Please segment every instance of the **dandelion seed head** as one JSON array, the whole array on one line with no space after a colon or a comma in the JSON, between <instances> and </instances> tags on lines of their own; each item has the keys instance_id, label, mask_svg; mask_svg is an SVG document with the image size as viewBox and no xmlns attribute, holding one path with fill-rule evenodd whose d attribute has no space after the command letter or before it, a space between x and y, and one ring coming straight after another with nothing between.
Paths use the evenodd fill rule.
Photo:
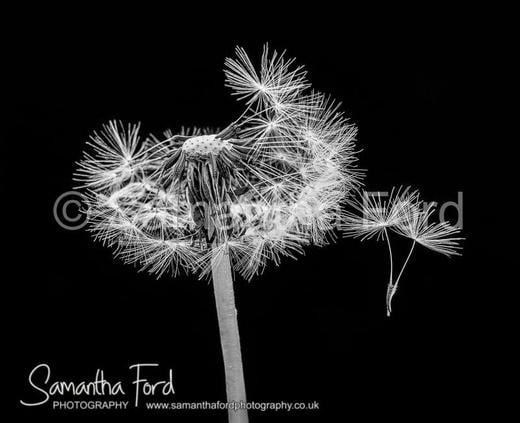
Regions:
<instances>
[{"instance_id":1,"label":"dandelion seed head","mask_svg":"<svg viewBox=\"0 0 520 423\"><path fill-rule=\"evenodd\" d=\"M225 83L240 102L244 101L245 109L240 118L220 131L200 128L182 128L176 133L168 129L161 137L150 135L142 142L138 134L139 127L111 122L94 135L76 174L76 180L88 191L89 227L95 238L114 248L116 256L156 275L184 270L194 272L203 277L210 273L211 264L220 251L229 251L233 269L247 279L262 272L269 262L279 264L282 257L297 257L307 244L325 245L340 213L341 205L352 190L359 185L360 173L356 170L355 129L342 114L338 105L322 94L312 91L303 68L295 66L294 61L265 46L258 70L242 48L236 48L236 56L225 60Z\"/></svg>"}]
</instances>

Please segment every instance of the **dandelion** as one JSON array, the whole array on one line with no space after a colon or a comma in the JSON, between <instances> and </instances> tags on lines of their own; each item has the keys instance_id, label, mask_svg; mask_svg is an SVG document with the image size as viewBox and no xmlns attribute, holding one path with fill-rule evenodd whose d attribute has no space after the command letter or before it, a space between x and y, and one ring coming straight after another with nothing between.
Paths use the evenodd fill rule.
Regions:
<instances>
[{"instance_id":1,"label":"dandelion","mask_svg":"<svg viewBox=\"0 0 520 423\"><path fill-rule=\"evenodd\" d=\"M396 292L399 282L413 252L416 242L431 250L448 256L459 255L460 243L464 238L457 236L461 230L445 222L428 222L435 210L434 204L430 204L424 207L417 191L399 188L392 190L387 200L382 200L380 192L370 195L366 192L361 195L362 201L356 198L350 202L353 211L346 212L344 221L342 223L342 229L345 236L357 237L363 240L374 237L386 240L389 253L390 267L390 272L386 298L387 313L389 317L392 310L392 300ZM413 241L407 256L396 279L393 276L394 259L388 229Z\"/></svg>"},{"instance_id":2,"label":"dandelion","mask_svg":"<svg viewBox=\"0 0 520 423\"><path fill-rule=\"evenodd\" d=\"M342 204L353 189L359 186L360 174L356 169L355 140L356 130L340 112L339 106L322 94L311 90L303 67L294 67L294 60L264 47L260 69L256 69L243 49L237 48L235 58L225 60L226 84L237 98L245 102L243 114L221 131L182 128L177 134L169 130L159 137L151 135L140 141L139 127L111 122L93 136L75 177L86 191L90 230L95 238L113 248L116 256L156 275L175 275L181 271L212 277L226 374L227 401L246 401L246 396L233 287L233 273L238 274L248 280L261 273L271 261L278 265L282 257L296 258L307 244L326 244L336 222L343 217ZM247 410L228 411L231 422L247 422Z\"/></svg>"}]
</instances>

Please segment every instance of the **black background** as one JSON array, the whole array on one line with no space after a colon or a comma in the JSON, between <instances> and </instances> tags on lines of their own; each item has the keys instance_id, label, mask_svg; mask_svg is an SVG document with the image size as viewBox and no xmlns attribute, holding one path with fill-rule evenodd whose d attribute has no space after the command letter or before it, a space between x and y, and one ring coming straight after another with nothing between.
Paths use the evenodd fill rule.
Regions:
<instances>
[{"instance_id":1,"label":"black background","mask_svg":"<svg viewBox=\"0 0 520 423\"><path fill-rule=\"evenodd\" d=\"M392 318L385 316L385 289L388 261L384 244L341 239L325 248L310 248L297 261L285 260L251 282L235 281L248 399L256 401L320 401L320 412L251 413L251 421L333 421L379 414L423 420L425 416L462 417L485 405L477 400L485 368L482 363L485 304L479 294L487 273L477 258L480 253L492 258L499 253L478 243L477 186L485 189L485 176L473 170L482 141L467 129L474 125L480 90L474 91L476 56L481 41L444 23L405 30L389 25L376 34L370 27L351 27L349 18L341 24L309 14L290 25L270 19L269 25L214 16L211 24L195 15L152 20L141 15L128 19L122 15L83 20L79 10L66 20L34 26L32 21L18 26L9 39L8 118L8 143L3 145L3 196L16 207L7 208L5 281L4 317L13 381L9 391L9 409L26 418L129 417L134 415L177 421L225 421L226 412L88 412L54 411L47 407L28 409L17 403L29 395L27 375L37 363L51 364L54 380L92 379L97 368L104 368L107 379L127 379L127 365L138 362L159 362L164 373L173 367L177 401L225 401L225 386L212 286L193 277L155 278L113 259L110 250L92 241L86 231L65 231L54 221L52 209L57 196L73 187L71 177L89 134L111 119L142 123L143 134L185 125L224 126L242 110L224 86L223 62L239 44L258 60L264 41L305 65L314 87L342 101L344 111L359 128L360 167L367 169L366 188L385 191L394 185L413 185L430 201L456 201L458 191L464 192L464 256L449 259L419 247L396 294ZM406 255L408 244L395 242L398 260Z\"/></svg>"}]
</instances>

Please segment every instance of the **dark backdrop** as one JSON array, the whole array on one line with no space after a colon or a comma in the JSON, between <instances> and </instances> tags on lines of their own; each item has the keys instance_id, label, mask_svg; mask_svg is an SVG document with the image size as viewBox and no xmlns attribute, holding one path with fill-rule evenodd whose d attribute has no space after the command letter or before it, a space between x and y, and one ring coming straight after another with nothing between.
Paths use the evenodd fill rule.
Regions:
<instances>
[{"instance_id":1,"label":"dark backdrop","mask_svg":"<svg viewBox=\"0 0 520 423\"><path fill-rule=\"evenodd\" d=\"M8 242L3 266L4 306L10 374L9 409L27 418L128 417L136 414L175 421L225 421L225 412L90 412L54 411L47 407L26 409L17 402L28 395L27 373L38 363L47 362L53 369L53 378L67 380L93 377L96 368L103 368L108 379L126 378L128 365L137 362L159 362L162 369L173 368L177 401L225 400L225 386L212 286L188 276L155 278L113 259L110 250L92 241L85 231L65 231L54 221L52 209L57 196L73 187L72 174L90 133L111 119L142 123L142 131L156 133L183 125L224 126L241 110L224 86L223 62L239 44L258 60L265 41L307 66L313 86L341 101L345 112L359 128L360 167L367 169L366 187L373 190L386 190L394 185L410 184L431 201L457 200L457 191L464 192L464 256L449 259L418 247L397 294L391 319L384 314L388 258L383 244L340 239L326 248L310 248L297 261L285 260L251 282L235 281L248 397L255 401L320 401L320 412L251 413L251 421L334 421L383 413L422 421L424 416L463 416L474 407L481 373L475 371L483 324L479 316L485 307L477 295L485 271L478 267L475 229L478 224L475 182L485 178L472 172L478 140L468 133L475 99L470 61L475 46L470 37L447 32L444 26L402 31L392 27L376 35L370 30L330 24L325 18L305 27L233 25L233 21L198 24L197 18L142 24L137 17L130 22L115 17L83 22L78 15L65 23L20 27L10 40L9 77L6 81L9 115L2 167ZM403 260L408 244L396 243L397 258ZM484 254L496 255L489 247Z\"/></svg>"}]
</instances>

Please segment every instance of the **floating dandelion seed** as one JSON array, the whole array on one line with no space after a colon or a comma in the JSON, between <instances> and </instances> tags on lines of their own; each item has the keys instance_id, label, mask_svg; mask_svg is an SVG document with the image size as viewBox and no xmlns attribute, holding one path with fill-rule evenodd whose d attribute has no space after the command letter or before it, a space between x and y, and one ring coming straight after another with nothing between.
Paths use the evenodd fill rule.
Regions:
<instances>
[{"instance_id":1,"label":"floating dandelion seed","mask_svg":"<svg viewBox=\"0 0 520 423\"><path fill-rule=\"evenodd\" d=\"M246 108L241 116L221 131L182 129L178 134L168 131L160 138L151 135L141 142L138 134L139 126L126 126L112 121L93 137L76 174L76 180L86 189L90 229L95 238L114 248L115 255L156 275L175 274L181 270L196 273L201 277L212 275L224 358L228 401L246 401L232 280L232 272L238 273L248 280L261 272L269 262L279 263L282 257L295 257L308 244L324 245L337 220L342 218L341 206L350 191L358 185L360 174L355 168L355 129L342 115L337 105L322 94L310 90L305 71L277 52L271 52L265 47L262 55L260 72L256 70L244 50L237 47L236 59L226 59L226 84L237 98L245 101ZM229 411L230 422L247 422L247 410Z\"/></svg>"},{"instance_id":2,"label":"floating dandelion seed","mask_svg":"<svg viewBox=\"0 0 520 423\"><path fill-rule=\"evenodd\" d=\"M359 237L363 240L371 238L375 236L379 239L382 237L387 238L387 228L392 228L399 224L409 213L418 195L418 191L410 192L409 188L405 189L392 189L391 194L379 192L372 193L368 192L362 192L351 200L349 204L353 210L345 212L345 218L342 223L343 232L346 236Z\"/></svg>"},{"instance_id":3,"label":"floating dandelion seed","mask_svg":"<svg viewBox=\"0 0 520 423\"><path fill-rule=\"evenodd\" d=\"M460 243L464 238L457 236L461 230L445 222L428 223L436 207L432 203L424 207L417 191L399 188L392 190L386 201L381 199L382 193L363 193L360 197L361 199L356 198L350 202L353 212L346 212L342 225L344 236L358 237L363 240L375 237L379 239L383 238L387 241L390 263L390 272L386 298L387 308L387 315L391 314L391 303L397 289L399 281L412 254L416 243L420 244L432 250L448 256L460 254ZM405 261L396 279L394 281L393 272L394 262L388 229L413 241Z\"/></svg>"},{"instance_id":4,"label":"floating dandelion seed","mask_svg":"<svg viewBox=\"0 0 520 423\"><path fill-rule=\"evenodd\" d=\"M447 256L456 255L460 255L459 251L461 247L459 243L463 238L454 236L460 232L460 229L453 226L445 222L441 222L429 223L430 218L435 210L435 206L431 204L424 208L417 198L412 202L412 206L407 210L393 230L398 233L413 240L429 249Z\"/></svg>"}]
</instances>

